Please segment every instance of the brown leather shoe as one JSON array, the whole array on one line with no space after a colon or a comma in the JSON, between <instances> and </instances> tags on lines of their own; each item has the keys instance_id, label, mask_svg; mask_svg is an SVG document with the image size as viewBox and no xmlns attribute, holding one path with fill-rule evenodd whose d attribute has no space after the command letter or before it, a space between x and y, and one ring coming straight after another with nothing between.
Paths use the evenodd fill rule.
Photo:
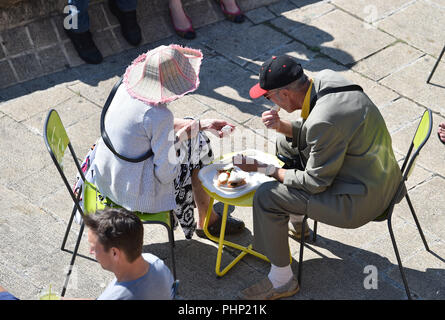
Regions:
<instances>
[{"instance_id":1,"label":"brown leather shoe","mask_svg":"<svg viewBox=\"0 0 445 320\"><path fill-rule=\"evenodd\" d=\"M295 294L299 291L299 287L297 279L293 276L289 281L289 282L282 286L274 289L272 284L267 275L263 280L252 286L243 290L239 294L239 298L243 300L274 300L282 298L289 297Z\"/></svg>"}]
</instances>

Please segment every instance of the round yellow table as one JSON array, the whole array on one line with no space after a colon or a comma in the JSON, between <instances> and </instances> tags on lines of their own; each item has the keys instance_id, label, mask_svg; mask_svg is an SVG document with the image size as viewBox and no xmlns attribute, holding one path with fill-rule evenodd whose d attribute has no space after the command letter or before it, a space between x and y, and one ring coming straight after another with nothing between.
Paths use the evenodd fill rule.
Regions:
<instances>
[{"instance_id":1,"label":"round yellow table","mask_svg":"<svg viewBox=\"0 0 445 320\"><path fill-rule=\"evenodd\" d=\"M253 250L251 245L245 247L235 243L228 241L224 239L229 205L245 207L252 207L255 190L245 194L237 198L227 198L210 191L203 185L203 188L210 197L210 201L203 227L204 232L209 239L218 243L218 248L217 259L215 269L216 274L221 277L223 276L237 263L247 254L251 254L270 263L270 261L267 257L260 253ZM208 230L208 223L212 211L214 200L221 201L224 205L220 234L219 238L211 235ZM237 257L222 270L221 269L221 262L223 247L228 246L240 250L241 252ZM222 160L229 158L237 154L242 154L243 150L239 152L224 155L219 159ZM282 167L283 164L280 160L269 154L264 154L269 157L273 157Z\"/></svg>"},{"instance_id":2,"label":"round yellow table","mask_svg":"<svg viewBox=\"0 0 445 320\"><path fill-rule=\"evenodd\" d=\"M203 227L204 232L209 239L218 243L218 250L215 271L218 276L223 276L238 262L248 253L264 260L270 262L267 257L253 250L251 244L247 247L228 241L224 239L229 205L247 207L252 207L255 190L238 198L224 198L216 194L211 192L203 186L203 189L210 195L210 201ZM213 204L215 199L223 203L224 203L220 234L219 238L211 235L208 230L208 223L213 208ZM232 247L242 251L235 259L222 270L221 269L221 263L222 251L224 246Z\"/></svg>"}]
</instances>

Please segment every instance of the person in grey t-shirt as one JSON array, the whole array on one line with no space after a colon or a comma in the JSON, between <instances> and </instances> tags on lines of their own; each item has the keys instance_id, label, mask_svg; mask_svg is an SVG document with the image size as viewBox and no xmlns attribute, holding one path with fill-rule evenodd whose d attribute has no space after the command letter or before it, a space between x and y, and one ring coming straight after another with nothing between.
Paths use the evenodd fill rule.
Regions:
<instances>
[{"instance_id":1,"label":"person in grey t-shirt","mask_svg":"<svg viewBox=\"0 0 445 320\"><path fill-rule=\"evenodd\" d=\"M142 276L134 280L126 281L118 281L116 277L110 283L103 293L98 298L98 300L168 300L172 298L172 290L171 285L173 282L173 278L171 272L161 259L150 253L146 253L141 255L150 266L148 272Z\"/></svg>"},{"instance_id":2,"label":"person in grey t-shirt","mask_svg":"<svg viewBox=\"0 0 445 320\"><path fill-rule=\"evenodd\" d=\"M143 238L143 225L140 219L133 213L121 208L114 208L95 212L97 213L84 216L84 222L88 229L88 240L90 247L90 252L95 254L96 259L104 269L115 273L115 278L98 298L100 300L168 300L173 298L173 287L174 279L169 269L160 258L148 253L142 254Z\"/></svg>"}]
</instances>

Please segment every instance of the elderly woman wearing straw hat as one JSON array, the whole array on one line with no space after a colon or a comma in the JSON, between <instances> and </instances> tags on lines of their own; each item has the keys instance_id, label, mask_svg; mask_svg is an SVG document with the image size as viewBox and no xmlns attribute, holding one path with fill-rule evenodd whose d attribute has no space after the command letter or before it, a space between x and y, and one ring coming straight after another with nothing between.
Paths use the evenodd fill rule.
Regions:
<instances>
[{"instance_id":1,"label":"elderly woman wearing straw hat","mask_svg":"<svg viewBox=\"0 0 445 320\"><path fill-rule=\"evenodd\" d=\"M126 70L122 83L117 90L108 110L104 123L108 136L115 150L119 154L129 158L137 158L151 149L153 153L151 157L141 162L134 163L123 160L109 149L102 138L98 141L95 152L93 181L102 193L128 210L146 212L155 212L173 210L187 238L191 238L195 229L198 236L205 237L202 227L210 199L203 189L197 176L199 169L212 161L213 156L206 130L223 137L223 127L230 126L232 130L235 126L222 120L210 119L201 120L185 119L176 119L167 107L168 103L196 90L199 85L199 71L203 55L199 50L173 45L157 47L137 57ZM230 217L226 229L226 233L238 233L244 229L244 222ZM221 217L213 211L209 223L209 231L213 234L219 234ZM194 218L194 204L198 207L199 218L197 227Z\"/></svg>"}]
</instances>

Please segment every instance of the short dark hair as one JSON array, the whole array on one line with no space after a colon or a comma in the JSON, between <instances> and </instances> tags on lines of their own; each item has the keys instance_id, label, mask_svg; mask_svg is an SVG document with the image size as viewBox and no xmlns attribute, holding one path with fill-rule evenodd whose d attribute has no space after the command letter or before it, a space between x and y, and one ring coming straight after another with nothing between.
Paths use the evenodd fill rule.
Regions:
<instances>
[{"instance_id":1,"label":"short dark hair","mask_svg":"<svg viewBox=\"0 0 445 320\"><path fill-rule=\"evenodd\" d=\"M105 251L108 251L110 248L115 247L123 251L127 257L129 262L132 262L142 254L143 238L143 224L137 215L123 208L110 208L103 210L98 210L96 213L83 216L85 225L95 233L98 237L99 242L104 246Z\"/></svg>"}]
</instances>

